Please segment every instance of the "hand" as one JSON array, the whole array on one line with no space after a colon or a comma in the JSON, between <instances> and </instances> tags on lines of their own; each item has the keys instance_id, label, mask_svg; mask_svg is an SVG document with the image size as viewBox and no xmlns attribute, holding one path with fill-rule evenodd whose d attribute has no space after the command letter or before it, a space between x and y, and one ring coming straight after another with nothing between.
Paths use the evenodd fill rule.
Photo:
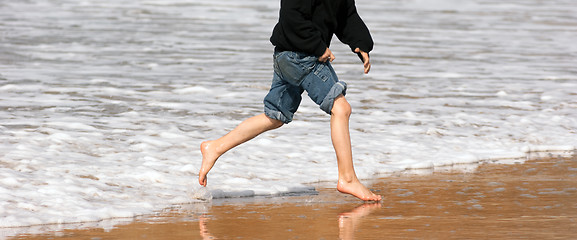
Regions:
<instances>
[{"instance_id":1,"label":"hand","mask_svg":"<svg viewBox=\"0 0 577 240\"><path fill-rule=\"evenodd\" d=\"M369 56L369 54L363 51L358 48L356 48L354 52L360 54L362 58L364 67L364 73L367 74L369 73L371 66Z\"/></svg>"},{"instance_id":2,"label":"hand","mask_svg":"<svg viewBox=\"0 0 577 240\"><path fill-rule=\"evenodd\" d=\"M326 48L325 53L317 59L321 62L326 62L328 60L330 62L332 62L335 58L335 56L334 56L329 48Z\"/></svg>"}]
</instances>

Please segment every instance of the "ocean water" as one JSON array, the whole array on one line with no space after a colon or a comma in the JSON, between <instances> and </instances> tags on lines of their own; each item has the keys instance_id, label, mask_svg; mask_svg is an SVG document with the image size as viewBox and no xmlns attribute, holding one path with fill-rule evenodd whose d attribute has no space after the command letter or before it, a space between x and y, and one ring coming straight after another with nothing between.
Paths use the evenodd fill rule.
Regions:
<instances>
[{"instance_id":1,"label":"ocean water","mask_svg":"<svg viewBox=\"0 0 577 240\"><path fill-rule=\"evenodd\" d=\"M329 117L305 97L294 121L280 129L266 133L224 155L210 173L208 189L200 188L196 180L201 158L199 143L222 136L243 120L262 112L262 99L266 95L272 76L272 47L268 39L278 16L279 0L222 1L194 0L27 0L0 1L0 237L18 233L63 228L65 223L77 223L76 227L93 224L103 227L140 215L153 213L178 204L225 197L267 196L314 191L308 184L318 182L335 183L337 176L336 161L330 140ZM376 44L371 56L373 67L370 74L364 76L359 59L335 38L331 47L337 58L333 64L341 80L348 82L347 98L354 109L350 127L357 173L361 180L408 169L425 169L503 159L525 159L536 151L553 151L575 155L577 139L577 2L570 0L539 1L453 0L356 0L359 12L371 30Z\"/></svg>"}]
</instances>

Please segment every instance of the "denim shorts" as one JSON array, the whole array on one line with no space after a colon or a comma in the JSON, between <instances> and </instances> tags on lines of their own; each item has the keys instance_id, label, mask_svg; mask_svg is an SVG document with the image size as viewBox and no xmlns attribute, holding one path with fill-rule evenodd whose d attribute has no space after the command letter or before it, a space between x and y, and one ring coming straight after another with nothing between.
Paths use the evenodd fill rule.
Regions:
<instances>
[{"instance_id":1,"label":"denim shorts","mask_svg":"<svg viewBox=\"0 0 577 240\"><path fill-rule=\"evenodd\" d=\"M265 114L269 117L287 123L291 122L294 114L297 110L302 99L301 95L306 90L310 98L326 113L330 114L335 99L340 95L346 95L346 83L339 80L334 70L329 62L319 62L318 57L298 52L285 51L274 53L274 74L271 87L269 92L264 99L264 106Z\"/></svg>"}]
</instances>

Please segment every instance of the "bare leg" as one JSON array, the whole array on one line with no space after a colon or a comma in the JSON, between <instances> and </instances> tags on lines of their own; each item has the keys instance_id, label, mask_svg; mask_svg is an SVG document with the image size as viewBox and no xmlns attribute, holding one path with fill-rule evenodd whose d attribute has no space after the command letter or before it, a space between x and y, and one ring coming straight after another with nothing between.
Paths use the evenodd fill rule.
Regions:
<instances>
[{"instance_id":1,"label":"bare leg","mask_svg":"<svg viewBox=\"0 0 577 240\"><path fill-rule=\"evenodd\" d=\"M338 179L337 190L343 193L350 194L360 199L367 201L381 201L381 196L374 194L359 181L354 170L352 155L352 150L349 129L349 120L351 112L351 107L343 95L336 98L331 113L331 136L334 148L336 153L338 165L338 171L339 175Z\"/></svg>"},{"instance_id":2,"label":"bare leg","mask_svg":"<svg viewBox=\"0 0 577 240\"><path fill-rule=\"evenodd\" d=\"M207 186L207 175L219 157L226 152L231 149L259 135L260 134L269 130L275 129L283 125L282 121L272 119L263 114L261 114L247 119L241 123L234 129L230 132L217 140L203 142L200 147L203 158L202 159L202 163L199 174L199 184L203 186Z\"/></svg>"}]
</instances>

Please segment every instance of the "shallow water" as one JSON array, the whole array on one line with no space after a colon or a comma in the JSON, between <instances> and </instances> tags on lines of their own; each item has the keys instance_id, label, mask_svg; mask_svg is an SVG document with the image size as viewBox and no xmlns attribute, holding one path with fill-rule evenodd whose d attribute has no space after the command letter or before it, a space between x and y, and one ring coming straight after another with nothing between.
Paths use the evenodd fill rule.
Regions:
<instances>
[{"instance_id":1,"label":"shallow water","mask_svg":"<svg viewBox=\"0 0 577 240\"><path fill-rule=\"evenodd\" d=\"M381 203L361 203L350 196L343 197L333 188L327 189L320 185L318 195L267 198L219 199L209 203L185 204L160 214L139 219L129 224L120 224L113 228L68 230L37 235L22 235L15 239L27 240L44 239L181 239L339 239L347 240L358 239L575 239L577 223L577 205L574 200L577 196L577 159L573 158L549 158L533 160L520 164L481 164L471 173L458 168L439 170L427 175L397 174L378 180L371 188L386 197Z\"/></svg>"},{"instance_id":2,"label":"shallow water","mask_svg":"<svg viewBox=\"0 0 577 240\"><path fill-rule=\"evenodd\" d=\"M0 228L52 223L88 222L111 218L128 218L199 198L268 195L312 190L307 183L336 180L336 164L329 136L328 116L306 98L292 124L264 135L224 155L211 173L208 194L197 188L196 177L201 157L197 147L201 141L221 136L245 118L262 112L262 100L268 88L272 74L272 45L267 41L277 18L278 1L261 0L237 1L184 1L41 0L0 2ZM356 169L360 179L411 168L427 168L505 158L525 159L530 151L558 150L572 152L577 145L577 72L574 67L577 63L577 3L571 0L536 1L440 0L368 1L357 0L358 9L372 32L376 45L371 55L373 67L369 75L364 75L357 57L335 40L331 47L337 58L333 64L340 78L349 84L347 97L354 110L351 125Z\"/></svg>"}]
</instances>

